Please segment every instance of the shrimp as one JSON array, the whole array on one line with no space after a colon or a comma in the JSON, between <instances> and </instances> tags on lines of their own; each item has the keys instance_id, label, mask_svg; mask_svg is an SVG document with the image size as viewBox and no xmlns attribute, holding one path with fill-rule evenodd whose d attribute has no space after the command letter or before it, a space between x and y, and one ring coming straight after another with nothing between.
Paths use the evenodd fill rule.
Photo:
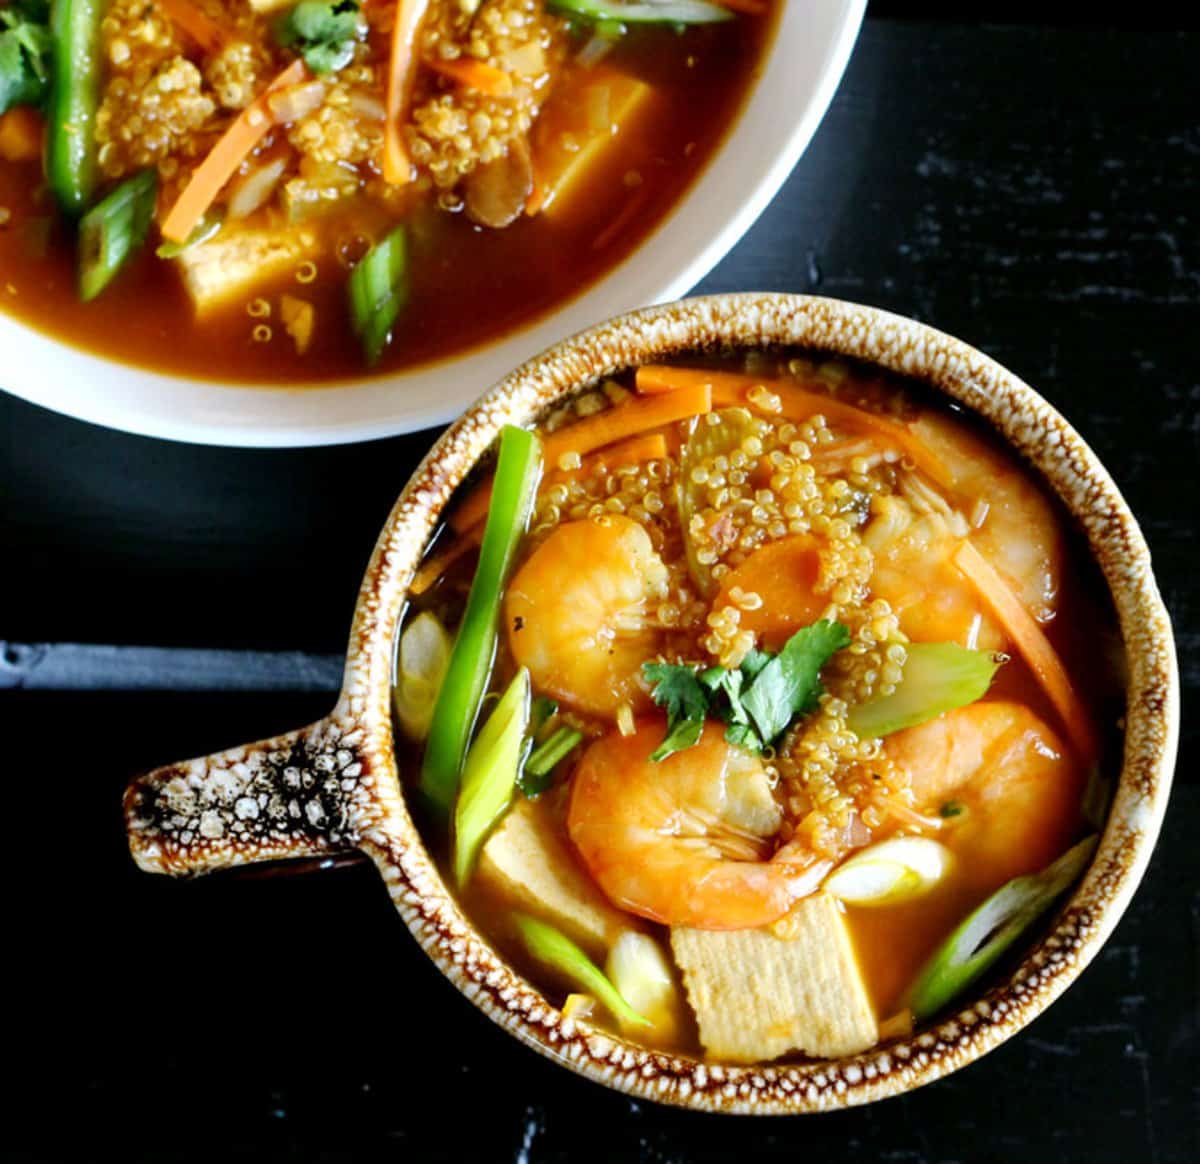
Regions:
<instances>
[{"instance_id":1,"label":"shrimp","mask_svg":"<svg viewBox=\"0 0 1200 1164\"><path fill-rule=\"evenodd\" d=\"M829 862L806 863L766 859L784 818L759 759L725 742L723 725L707 721L698 743L657 763L648 759L665 735L666 723L659 717L640 720L629 737L613 732L594 742L582 756L573 778L567 817L568 833L585 867L616 906L665 925L717 930L763 927L779 920L796 900L814 891L829 867Z\"/></svg>"},{"instance_id":2,"label":"shrimp","mask_svg":"<svg viewBox=\"0 0 1200 1164\"><path fill-rule=\"evenodd\" d=\"M1024 705L1006 701L985 701L969 705L888 737L884 746L891 759L909 771L916 808L941 824L936 835L960 853L964 868L979 882L994 886L1047 865L1067 848L1079 831L1085 772L1052 730Z\"/></svg>"},{"instance_id":3,"label":"shrimp","mask_svg":"<svg viewBox=\"0 0 1200 1164\"><path fill-rule=\"evenodd\" d=\"M662 633L646 612L650 600L666 594L668 572L643 526L625 516L611 515L561 524L538 546L514 576L505 597L505 619L510 649L517 665L528 667L534 685L582 711L610 716L623 704L646 706L650 700L640 678L641 663L657 654Z\"/></svg>"},{"instance_id":4,"label":"shrimp","mask_svg":"<svg viewBox=\"0 0 1200 1164\"><path fill-rule=\"evenodd\" d=\"M980 601L975 590L954 565L951 557L962 539L967 537L1013 588L1033 617L1043 624L1055 616L1063 549L1053 509L1037 487L985 442L964 429L959 421L929 412L911 425L912 431L944 467L949 499L914 473L901 475L898 495L879 495L872 504L872 519L862 538L875 555L872 595L888 602L897 614L902 631L915 641L950 641L978 649L998 649L1006 644L1005 636Z\"/></svg>"}]
</instances>

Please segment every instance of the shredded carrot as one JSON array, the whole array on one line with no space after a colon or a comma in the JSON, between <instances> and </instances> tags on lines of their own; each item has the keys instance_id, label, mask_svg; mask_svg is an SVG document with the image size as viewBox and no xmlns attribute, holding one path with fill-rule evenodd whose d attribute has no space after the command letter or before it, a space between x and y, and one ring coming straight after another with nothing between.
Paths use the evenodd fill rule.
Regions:
<instances>
[{"instance_id":1,"label":"shredded carrot","mask_svg":"<svg viewBox=\"0 0 1200 1164\"><path fill-rule=\"evenodd\" d=\"M646 399L635 398L548 434L543 440L544 464L556 467L561 456L573 452L582 455L659 427L711 411L713 394L708 384L696 384ZM450 527L461 534L485 516L491 499L491 479L478 486L448 519Z\"/></svg>"},{"instance_id":2,"label":"shredded carrot","mask_svg":"<svg viewBox=\"0 0 1200 1164\"><path fill-rule=\"evenodd\" d=\"M223 47L227 39L226 31L222 28L206 13L189 0L157 0L158 4L172 22L188 36L207 54L215 54Z\"/></svg>"},{"instance_id":3,"label":"shredded carrot","mask_svg":"<svg viewBox=\"0 0 1200 1164\"><path fill-rule=\"evenodd\" d=\"M524 207L524 214L531 217L540 212L548 196L549 188L541 176L535 156L532 160L533 183Z\"/></svg>"},{"instance_id":4,"label":"shredded carrot","mask_svg":"<svg viewBox=\"0 0 1200 1164\"><path fill-rule=\"evenodd\" d=\"M383 155L382 166L385 181L393 185L406 185L411 179L411 161L403 142L401 130L415 76L415 43L430 0L396 0L396 13L393 26L392 41L386 93Z\"/></svg>"},{"instance_id":5,"label":"shredded carrot","mask_svg":"<svg viewBox=\"0 0 1200 1164\"><path fill-rule=\"evenodd\" d=\"M178 243L185 242L197 224L245 159L273 126L267 102L270 94L301 82L309 75L304 61L298 59L282 71L252 103L232 123L194 172L163 222L161 232L165 239Z\"/></svg>"},{"instance_id":6,"label":"shredded carrot","mask_svg":"<svg viewBox=\"0 0 1200 1164\"><path fill-rule=\"evenodd\" d=\"M414 595L421 595L443 576L452 564L471 550L481 544L484 530L485 522L480 521L457 537L444 549L425 561L414 574L409 586L409 592Z\"/></svg>"},{"instance_id":7,"label":"shredded carrot","mask_svg":"<svg viewBox=\"0 0 1200 1164\"><path fill-rule=\"evenodd\" d=\"M571 470L557 470L547 475L550 480L583 478L599 471L612 472L618 469L652 460L666 459L667 445L665 436L660 432L638 434L602 449L583 458L579 467Z\"/></svg>"},{"instance_id":8,"label":"shredded carrot","mask_svg":"<svg viewBox=\"0 0 1200 1164\"><path fill-rule=\"evenodd\" d=\"M1001 625L1036 677L1062 721L1073 744L1085 763L1093 762L1098 753L1095 736L1090 717L1078 695L1059 657L1038 623L1029 613L1015 592L971 542L964 540L955 552L954 563L975 587L984 602Z\"/></svg>"},{"instance_id":9,"label":"shredded carrot","mask_svg":"<svg viewBox=\"0 0 1200 1164\"><path fill-rule=\"evenodd\" d=\"M512 76L498 67L469 57L461 56L455 59L427 58L424 62L431 70L466 87L490 96L510 96L513 90Z\"/></svg>"},{"instance_id":10,"label":"shredded carrot","mask_svg":"<svg viewBox=\"0 0 1200 1164\"><path fill-rule=\"evenodd\" d=\"M13 163L33 161L41 157L45 127L44 119L37 110L26 106L15 106L0 116L0 158Z\"/></svg>"},{"instance_id":11,"label":"shredded carrot","mask_svg":"<svg viewBox=\"0 0 1200 1164\"><path fill-rule=\"evenodd\" d=\"M666 365L647 365L638 369L635 383L638 394L649 395L675 390L685 385L700 383L712 385L714 407L746 407L767 415L781 415L792 421L804 420L818 413L853 430L865 431L898 448L919 468L944 489L954 491L953 479L939 458L920 441L905 425L820 392L804 388L796 384L739 373L679 368ZM777 411L767 406L773 395L780 405ZM763 396L757 397L755 389L763 390Z\"/></svg>"}]
</instances>

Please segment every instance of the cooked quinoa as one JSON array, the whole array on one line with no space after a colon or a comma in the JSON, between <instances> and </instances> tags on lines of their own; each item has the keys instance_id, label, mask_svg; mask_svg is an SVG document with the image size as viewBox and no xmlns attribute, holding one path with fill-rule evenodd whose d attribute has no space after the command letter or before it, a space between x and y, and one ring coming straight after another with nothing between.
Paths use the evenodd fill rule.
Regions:
<instances>
[{"instance_id":1,"label":"cooked quinoa","mask_svg":"<svg viewBox=\"0 0 1200 1164\"><path fill-rule=\"evenodd\" d=\"M704 501L690 531L702 547L697 555L717 584L761 546L795 534L816 534L821 538L820 569L815 591L829 600L820 617L842 622L851 634L851 646L837 654L824 673L827 690L816 709L785 736L768 765L785 812L784 840L802 835L817 855L840 853L846 829L880 827L894 806L908 807L908 775L886 757L879 740L860 740L845 724L850 706L892 692L903 674L907 641L888 602L869 597L874 556L861 535L877 499L891 495L899 485L895 454L869 460L846 451L820 413L799 424L738 410L739 449L692 466L692 484ZM756 644L754 634L739 627L742 612L762 606L762 596L734 588L721 604L701 594L689 572L679 505L680 461L673 457L586 475L550 474L540 490L531 524L531 542L538 543L560 524L621 513L643 526L667 568L668 580L658 605L647 617L665 631L664 660L736 668ZM547 431L603 409L629 395L615 381L582 396L547 420ZM695 421L715 428L735 422L718 410ZM838 364L821 369L826 381L841 380ZM597 731L585 718L568 715L569 721ZM811 369L801 360L789 370L802 375ZM722 537L704 542L705 530L722 530Z\"/></svg>"}]
</instances>

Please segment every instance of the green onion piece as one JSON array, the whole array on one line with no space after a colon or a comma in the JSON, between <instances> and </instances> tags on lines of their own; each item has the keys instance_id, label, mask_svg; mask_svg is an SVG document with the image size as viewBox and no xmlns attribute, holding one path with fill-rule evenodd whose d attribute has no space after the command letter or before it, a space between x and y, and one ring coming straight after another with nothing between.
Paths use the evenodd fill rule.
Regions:
<instances>
[{"instance_id":1,"label":"green onion piece","mask_svg":"<svg viewBox=\"0 0 1200 1164\"><path fill-rule=\"evenodd\" d=\"M460 888L465 885L484 840L511 802L515 789L529 716L530 686L528 670L522 667L493 710L470 748L463 770L461 791L456 805L454 865L455 878Z\"/></svg>"},{"instance_id":2,"label":"green onion piece","mask_svg":"<svg viewBox=\"0 0 1200 1164\"><path fill-rule=\"evenodd\" d=\"M908 645L902 675L893 692L851 708L846 725L862 739L878 738L925 722L947 711L975 702L987 692L999 664L993 653L969 650L953 643L916 643Z\"/></svg>"},{"instance_id":3,"label":"green onion piece","mask_svg":"<svg viewBox=\"0 0 1200 1164\"><path fill-rule=\"evenodd\" d=\"M1018 877L1006 883L969 915L933 955L922 970L910 992L909 1006L917 1020L924 1020L941 1010L986 972L1038 919L1087 867L1098 840L1093 835L1078 843L1048 867L1035 874Z\"/></svg>"},{"instance_id":4,"label":"green onion piece","mask_svg":"<svg viewBox=\"0 0 1200 1164\"><path fill-rule=\"evenodd\" d=\"M353 330L362 343L368 364L374 366L379 360L390 338L391 330L408 297L407 260L407 238L404 226L399 226L368 252L352 270L348 283L348 290Z\"/></svg>"},{"instance_id":5,"label":"green onion piece","mask_svg":"<svg viewBox=\"0 0 1200 1164\"><path fill-rule=\"evenodd\" d=\"M533 775L545 775L557 765L582 739L582 733L577 730L564 726L556 731L533 752L526 766Z\"/></svg>"},{"instance_id":6,"label":"green onion piece","mask_svg":"<svg viewBox=\"0 0 1200 1164\"><path fill-rule=\"evenodd\" d=\"M180 243L168 241L163 241L156 249L156 256L163 259L173 259L194 247L211 239L219 232L223 224L224 214L222 208L216 208L205 215L193 230L186 240Z\"/></svg>"},{"instance_id":7,"label":"green onion piece","mask_svg":"<svg viewBox=\"0 0 1200 1164\"><path fill-rule=\"evenodd\" d=\"M550 925L526 914L514 913L513 920L530 955L557 972L574 985L592 994L616 1017L624 1023L649 1027L650 1021L634 1010L604 974L575 943Z\"/></svg>"},{"instance_id":8,"label":"green onion piece","mask_svg":"<svg viewBox=\"0 0 1200 1164\"><path fill-rule=\"evenodd\" d=\"M549 7L564 13L570 17L595 22L674 24L680 25L705 24L733 20L734 14L719 5L698 0L665 0L655 3L638 3L619 0L549 0Z\"/></svg>"},{"instance_id":9,"label":"green onion piece","mask_svg":"<svg viewBox=\"0 0 1200 1164\"><path fill-rule=\"evenodd\" d=\"M95 298L113 279L130 256L143 246L153 217L157 193L157 172L150 168L123 182L83 216L79 224L79 291L81 299L86 302Z\"/></svg>"},{"instance_id":10,"label":"green onion piece","mask_svg":"<svg viewBox=\"0 0 1200 1164\"><path fill-rule=\"evenodd\" d=\"M96 179L94 124L98 107L101 65L99 39L100 24L107 6L104 0L53 0L50 17L50 28L53 41L53 79L48 106L48 124L46 170L50 186L63 211L78 216L90 202Z\"/></svg>"},{"instance_id":11,"label":"green onion piece","mask_svg":"<svg viewBox=\"0 0 1200 1164\"><path fill-rule=\"evenodd\" d=\"M502 432L491 501L477 567L464 614L434 710L419 785L430 803L442 814L450 813L458 787L463 761L486 687L495 651L499 610L503 588L530 513L541 468L541 446L536 435L509 425Z\"/></svg>"}]
</instances>

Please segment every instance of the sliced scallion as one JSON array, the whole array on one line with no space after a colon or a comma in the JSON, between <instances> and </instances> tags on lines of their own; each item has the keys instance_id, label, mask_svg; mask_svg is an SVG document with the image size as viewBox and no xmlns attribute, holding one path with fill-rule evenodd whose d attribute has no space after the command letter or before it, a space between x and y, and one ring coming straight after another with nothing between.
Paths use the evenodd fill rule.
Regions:
<instances>
[{"instance_id":1,"label":"sliced scallion","mask_svg":"<svg viewBox=\"0 0 1200 1164\"><path fill-rule=\"evenodd\" d=\"M190 249L211 239L219 232L223 224L224 214L220 208L216 208L204 216L184 242L178 243L165 240L156 249L156 256L163 259L174 259Z\"/></svg>"},{"instance_id":2,"label":"sliced scallion","mask_svg":"<svg viewBox=\"0 0 1200 1164\"><path fill-rule=\"evenodd\" d=\"M1097 837L1091 836L1072 847L1064 855L1040 872L1015 878L1001 887L968 916L933 955L922 970L910 992L909 1006L917 1020L926 1019L941 1010L986 972L1049 908L1074 882L1086 868L1096 847Z\"/></svg>"},{"instance_id":3,"label":"sliced scallion","mask_svg":"<svg viewBox=\"0 0 1200 1164\"><path fill-rule=\"evenodd\" d=\"M360 339L368 364L374 366L379 360L390 338L391 330L407 299L408 290L407 239L405 228L400 225L369 251L352 270L348 283L348 291L353 330Z\"/></svg>"},{"instance_id":4,"label":"sliced scallion","mask_svg":"<svg viewBox=\"0 0 1200 1164\"><path fill-rule=\"evenodd\" d=\"M455 811L454 871L457 885L465 885L483 842L512 800L517 781L530 708L530 684L528 671L522 667L490 714L471 746L464 765L460 792Z\"/></svg>"},{"instance_id":5,"label":"sliced scallion","mask_svg":"<svg viewBox=\"0 0 1200 1164\"><path fill-rule=\"evenodd\" d=\"M612 26L627 23L646 23L688 25L716 23L734 19L734 13L719 5L698 0L658 0L654 2L624 2L620 0L550 0L549 6L573 18Z\"/></svg>"},{"instance_id":6,"label":"sliced scallion","mask_svg":"<svg viewBox=\"0 0 1200 1164\"><path fill-rule=\"evenodd\" d=\"M449 663L433 713L419 784L428 801L441 813L449 813L457 792L464 758L485 691L495 652L498 616L502 593L519 542L526 528L538 482L542 460L540 442L534 434L510 425L502 431L492 497L475 575Z\"/></svg>"},{"instance_id":7,"label":"sliced scallion","mask_svg":"<svg viewBox=\"0 0 1200 1164\"><path fill-rule=\"evenodd\" d=\"M153 216L157 194L157 172L149 168L123 182L85 214L79 222L79 294L84 301L91 301L110 283L124 264L145 242Z\"/></svg>"},{"instance_id":8,"label":"sliced scallion","mask_svg":"<svg viewBox=\"0 0 1200 1164\"><path fill-rule=\"evenodd\" d=\"M999 665L997 658L990 652L970 650L953 643L909 643L901 677L892 693L853 707L847 717L847 727L863 739L876 738L926 722L945 712L973 703L985 694Z\"/></svg>"},{"instance_id":9,"label":"sliced scallion","mask_svg":"<svg viewBox=\"0 0 1200 1164\"><path fill-rule=\"evenodd\" d=\"M546 791L551 782L555 768L582 740L582 733L564 725L558 729L533 750L525 764L520 782L521 790L528 796L536 796Z\"/></svg>"},{"instance_id":10,"label":"sliced scallion","mask_svg":"<svg viewBox=\"0 0 1200 1164\"><path fill-rule=\"evenodd\" d=\"M594 996L616 1017L624 1024L642 1027L649 1026L649 1020L633 1009L602 971L591 961L580 947L553 927L529 915L514 912L513 921L528 951L534 958L560 974L569 982Z\"/></svg>"}]
</instances>

